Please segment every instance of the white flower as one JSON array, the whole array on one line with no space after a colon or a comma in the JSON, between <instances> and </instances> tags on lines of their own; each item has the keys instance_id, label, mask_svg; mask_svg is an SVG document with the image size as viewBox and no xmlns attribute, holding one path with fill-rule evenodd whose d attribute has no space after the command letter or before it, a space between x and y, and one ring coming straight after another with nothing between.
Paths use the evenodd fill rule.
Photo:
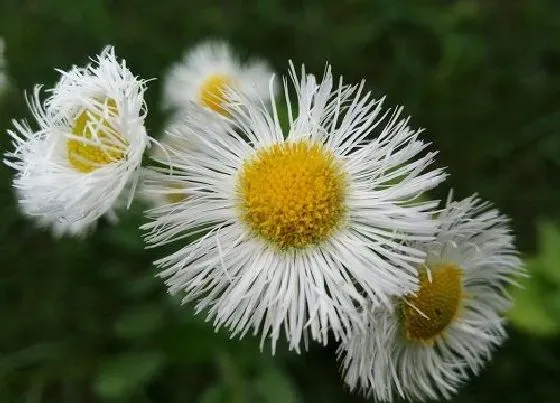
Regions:
<instances>
[{"instance_id":1,"label":"white flower","mask_svg":"<svg viewBox=\"0 0 560 403\"><path fill-rule=\"evenodd\" d=\"M140 195L149 205L156 207L171 203L183 201L189 195L184 182L176 179L173 170L169 173L169 168L172 163L171 159L199 150L201 143L198 136L191 135L181 129L193 119L203 121L208 130L218 138L227 136L228 121L220 122L222 116L209 110L197 107L193 104L188 106L185 110L173 116L162 137L151 150L151 158L161 164L160 168L143 169L140 184Z\"/></svg>"},{"instance_id":2,"label":"white flower","mask_svg":"<svg viewBox=\"0 0 560 403\"><path fill-rule=\"evenodd\" d=\"M61 72L62 78L51 91L51 96L42 102L40 98L41 86L36 86L29 105L40 129L34 130L25 122L14 122L15 130L8 131L14 140L15 151L6 154L5 162L17 171L13 182L22 211L36 219L39 224L52 227L56 234L67 233L77 235L92 227L100 216L107 214L111 215L125 188L130 187L128 195L130 203L137 178L137 174L148 139L144 125L146 110L144 100L145 82L134 77L127 67L125 61L118 62L113 47L107 47L93 63L83 68L74 66L69 72Z\"/></svg>"},{"instance_id":3,"label":"white flower","mask_svg":"<svg viewBox=\"0 0 560 403\"><path fill-rule=\"evenodd\" d=\"M5 47L4 42L2 38L0 38L0 96L8 86L8 80L7 75L5 71L5 66L4 51Z\"/></svg>"},{"instance_id":4,"label":"white flower","mask_svg":"<svg viewBox=\"0 0 560 403\"><path fill-rule=\"evenodd\" d=\"M510 298L505 289L521 271L521 263L513 246L513 238L507 225L507 219L496 210L488 210L488 203L482 203L473 196L460 202L448 202L446 208L440 215L441 229L434 242L413 245L427 252L426 260L419 268L420 288L417 293L394 301L394 306L371 309L366 320L366 331L357 329L350 341L341 346L340 352L343 357L344 378L352 389L359 387L367 394L379 400L392 401L397 395L413 400L449 398L459 385L469 378L470 372L477 374L491 355L492 350L504 341L505 335L503 314L510 307Z\"/></svg>"},{"instance_id":5,"label":"white flower","mask_svg":"<svg viewBox=\"0 0 560 403\"><path fill-rule=\"evenodd\" d=\"M159 169L154 168L150 169L142 169L140 190L140 194L143 200L153 207L158 207L171 204L183 202L188 196L188 191L183 182L179 179L175 179L175 176L166 172L166 169Z\"/></svg>"},{"instance_id":6,"label":"white flower","mask_svg":"<svg viewBox=\"0 0 560 403\"><path fill-rule=\"evenodd\" d=\"M200 136L196 135L192 135L182 130L183 127L189 125L191 121L196 121L201 122L206 126L205 130L212 133L213 136L206 139L211 141L214 137L219 139L223 137L227 136L227 129L232 121L206 108L201 108L191 102L186 104L182 110L172 115L167 123L162 137L158 142L165 147L153 147L151 156L156 159L160 160L168 158L166 147L180 153L187 150L194 151L198 150L201 144Z\"/></svg>"},{"instance_id":7,"label":"white flower","mask_svg":"<svg viewBox=\"0 0 560 403\"><path fill-rule=\"evenodd\" d=\"M431 239L437 227L429 214L435 203L416 203L417 195L444 180L440 169L422 173L432 161L434 154L419 155L427 146L400 116L400 109L382 113L382 102L364 93L363 86L334 86L329 67L320 84L303 70L300 82L292 65L291 75L297 95L297 110L295 114L287 97L289 128L285 134L280 126L275 102L271 114L263 105L231 91L228 114L237 125L237 129L227 124L217 133L201 119L177 128L176 136L196 136L200 143L199 149L174 152L162 164L170 163L173 177L189 189L189 197L181 203L168 204L148 212L153 221L144 226L149 232L146 240L155 246L205 233L200 239L183 245L173 254L156 262L171 293L185 293L184 301L196 301L198 313L206 308L216 327L224 325L240 337L251 331L262 334L261 348L266 337L271 336L273 349L283 329L290 348L298 350L309 334L313 340L326 344L331 330L336 340L343 339L352 321L359 320L358 307L368 300L387 304L390 296L407 294L417 287L416 266L424 260L424 253L402 245L402 241Z\"/></svg>"},{"instance_id":8,"label":"white flower","mask_svg":"<svg viewBox=\"0 0 560 403\"><path fill-rule=\"evenodd\" d=\"M172 67L166 77L164 84L164 107L180 111L190 103L194 103L220 113L225 113L225 90L230 87L244 92L252 101L265 100L269 97L269 82L273 73L265 62L257 60L252 60L242 63L232 52L226 42L208 41L199 44L185 54L183 60Z\"/></svg>"}]
</instances>

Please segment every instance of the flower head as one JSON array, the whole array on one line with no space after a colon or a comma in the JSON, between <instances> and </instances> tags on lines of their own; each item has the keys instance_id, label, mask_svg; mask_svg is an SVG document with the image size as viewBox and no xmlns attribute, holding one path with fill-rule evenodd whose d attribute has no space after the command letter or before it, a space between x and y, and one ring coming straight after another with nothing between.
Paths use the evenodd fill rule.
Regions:
<instances>
[{"instance_id":1,"label":"flower head","mask_svg":"<svg viewBox=\"0 0 560 403\"><path fill-rule=\"evenodd\" d=\"M308 334L314 340L327 344L330 331L337 340L343 338L353 322L359 320L359 307L367 300L387 304L390 297L411 292L417 288L416 266L424 260L424 252L402 245L402 241L414 239L429 240L437 228L429 212L435 204L416 202L417 195L444 179L441 169L424 172L432 161L434 153L421 154L427 146L400 116L400 110L382 112L382 102L364 93L363 86L334 85L329 67L320 83L303 71L300 81L292 65L291 75L297 96L297 111L292 110L287 83L285 92L289 126L286 133L280 126L276 103L272 103L272 111L241 93L230 91L231 100L227 114L236 124L228 124L226 116L223 130L216 131L202 120L193 119L169 135L198 137L200 145L197 149L170 150L168 160L173 177L189 189L189 197L181 202L164 205L148 213L152 221L146 224L147 239L153 246L199 235L197 240L185 243L175 253L156 262L171 293L185 293L184 301L196 301L198 310L206 310L218 328L224 324L237 336L251 331L262 334L262 342L270 335L274 347L283 329L290 348L298 350Z\"/></svg>"},{"instance_id":2,"label":"flower head","mask_svg":"<svg viewBox=\"0 0 560 403\"><path fill-rule=\"evenodd\" d=\"M424 250L427 254L424 263L418 266L420 286L418 292L394 300L393 306L372 308L367 314L365 331L358 328L349 341L341 346L345 379L351 388L360 387L367 394L379 400L391 401L398 395L404 398L418 400L448 398L469 375L469 370L476 374L490 357L492 350L506 338L503 315L511 304L506 288L520 271L521 262L517 256L506 218L474 197L458 202L449 202L438 218L441 228L435 240L427 243L416 243L416 247Z\"/></svg>"},{"instance_id":3,"label":"flower head","mask_svg":"<svg viewBox=\"0 0 560 403\"><path fill-rule=\"evenodd\" d=\"M259 100L266 100L269 96L268 82L273 74L265 62L254 60L243 63L233 54L226 42L209 41L201 43L186 53L182 61L171 68L164 83L164 102L167 108L178 110L184 109L188 104L193 103L221 114L225 114L226 93L228 88L234 88L247 94L252 101Z\"/></svg>"},{"instance_id":4,"label":"flower head","mask_svg":"<svg viewBox=\"0 0 560 403\"><path fill-rule=\"evenodd\" d=\"M118 62L113 47L107 47L93 63L83 68L74 66L70 71L61 72L62 76L47 99L41 102L41 86L36 86L29 105L40 129L34 130L25 122L14 122L15 129L8 132L14 139L14 151L6 154L5 162L16 170L14 185L21 208L26 214L35 218L40 224L53 227L54 232L78 234L92 226L101 215L111 214L125 188L129 185L134 186L144 150L148 142L144 121L146 110L143 96L145 89L144 81L139 80L128 70L125 61Z\"/></svg>"}]
</instances>

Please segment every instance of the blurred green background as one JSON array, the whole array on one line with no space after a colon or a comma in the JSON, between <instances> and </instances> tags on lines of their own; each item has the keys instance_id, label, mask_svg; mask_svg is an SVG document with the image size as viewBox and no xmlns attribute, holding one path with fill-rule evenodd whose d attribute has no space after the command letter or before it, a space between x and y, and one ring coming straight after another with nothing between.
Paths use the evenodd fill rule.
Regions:
<instances>
[{"instance_id":1,"label":"blurred green background","mask_svg":"<svg viewBox=\"0 0 560 403\"><path fill-rule=\"evenodd\" d=\"M511 216L519 245L532 277L516 295L518 303L512 314L510 338L480 375L463 388L453 402L560 402L560 2L556 0L385 0L301 1L289 0L202 0L0 0L0 35L5 38L11 87L0 101L0 144L2 153L11 147L6 131L12 118L29 116L22 94L38 81L52 85L58 76L54 69L83 63L108 43L114 44L136 74L144 78L159 77L189 46L212 36L228 40L245 56L262 56L279 72L286 72L288 57L320 74L327 59L349 82L365 78L377 95L388 94L388 105L404 104L415 126L426 127L425 135L440 152L437 164L446 166L451 175L447 183L460 198L476 192ZM334 353L336 346L314 347L305 355L288 354L282 347L274 357L259 352L256 339L230 340L225 332L214 333L209 325L167 296L150 263L165 250L145 250L138 227L142 220L142 206L135 206L116 228L102 222L96 234L84 240L63 239L57 241L18 214L10 182L13 173L4 164L0 168L0 403L39 403L132 402L136 403L299 402L361 402L359 395L349 393L340 380ZM150 82L147 99L150 110L147 124L153 136L158 136L165 120L158 107L162 80ZM433 195L441 198L448 190L443 187Z\"/></svg>"}]
</instances>

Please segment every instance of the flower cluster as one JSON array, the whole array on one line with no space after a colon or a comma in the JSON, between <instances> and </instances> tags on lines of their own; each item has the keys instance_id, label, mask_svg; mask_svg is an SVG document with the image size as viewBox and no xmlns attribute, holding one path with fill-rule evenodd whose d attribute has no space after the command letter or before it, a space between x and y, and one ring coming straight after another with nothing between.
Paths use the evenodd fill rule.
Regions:
<instances>
[{"instance_id":1,"label":"flower cluster","mask_svg":"<svg viewBox=\"0 0 560 403\"><path fill-rule=\"evenodd\" d=\"M149 246L175 245L175 252L154 262L170 293L179 295L214 322L215 329L225 327L234 337L253 333L274 350L280 339L298 353L311 343L338 342L343 377L347 384L378 400L448 398L472 373L476 374L505 337L504 315L511 303L506 290L522 270L505 217L475 196L441 205L426 194L446 179L443 169L433 167L435 154L399 108L386 108L384 99L375 99L364 82L353 85L334 78L329 64L320 78L290 64L288 77L279 84L265 62L238 60L224 43L208 42L197 46L168 71L164 84L163 108L172 111L164 133L157 141L149 138L144 125L147 109L144 102L145 81L135 77L109 46L86 67L74 67L63 75L44 101L38 85L28 102L39 128L15 120L13 130L14 150L6 154L5 163L15 168L14 187L22 212L59 234L84 234L103 216L114 217L119 207L128 206L137 192L150 204L143 229ZM149 145L151 164L141 167L144 154Z\"/></svg>"}]
</instances>

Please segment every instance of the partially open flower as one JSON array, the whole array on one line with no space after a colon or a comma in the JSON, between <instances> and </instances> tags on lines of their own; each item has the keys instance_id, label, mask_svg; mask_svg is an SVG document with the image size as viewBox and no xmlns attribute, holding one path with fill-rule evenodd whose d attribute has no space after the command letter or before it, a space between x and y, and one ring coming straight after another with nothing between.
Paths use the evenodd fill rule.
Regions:
<instances>
[{"instance_id":1,"label":"partially open flower","mask_svg":"<svg viewBox=\"0 0 560 403\"><path fill-rule=\"evenodd\" d=\"M14 122L15 129L8 132L14 139L14 151L6 154L5 162L17 171L13 182L21 209L28 215L35 218L42 225L52 226L56 233L80 234L95 223L100 216L111 213L123 191L129 184L133 190L137 178L137 174L148 139L144 125L146 110L144 100L145 82L136 78L128 69L124 61L118 62L113 47L106 47L93 63L83 68L75 66L67 72L61 71L62 76L45 101L40 100L41 86L37 86L29 102L30 107L39 127L35 130L25 122ZM132 190L128 195L131 202Z\"/></svg>"}]
</instances>

